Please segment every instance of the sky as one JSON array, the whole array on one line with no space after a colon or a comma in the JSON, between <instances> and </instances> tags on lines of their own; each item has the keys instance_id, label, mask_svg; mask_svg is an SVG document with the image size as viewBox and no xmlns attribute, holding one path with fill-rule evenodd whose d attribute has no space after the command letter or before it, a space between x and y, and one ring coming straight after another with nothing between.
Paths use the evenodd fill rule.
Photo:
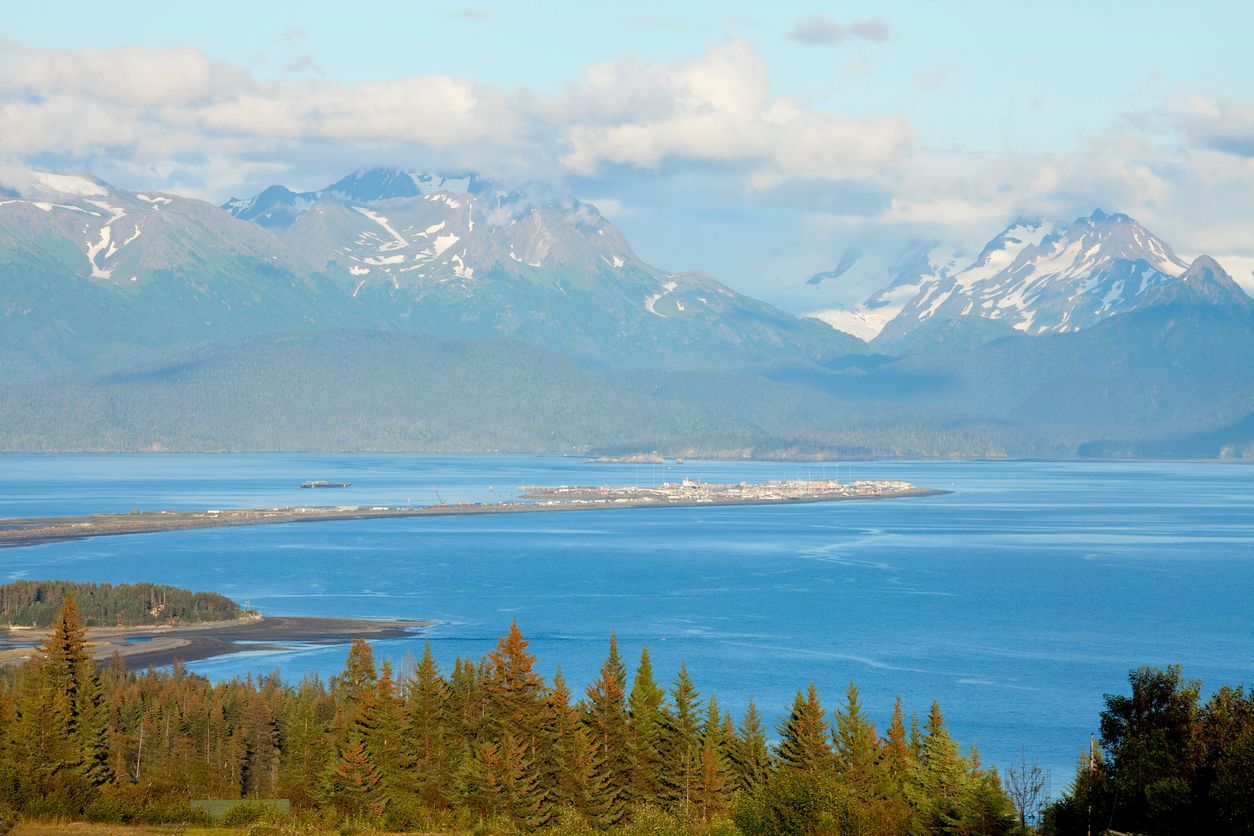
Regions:
<instances>
[{"instance_id":1,"label":"sky","mask_svg":"<svg viewBox=\"0 0 1254 836\"><path fill-rule=\"evenodd\" d=\"M383 164L445 171L471 169L509 184L543 184L593 202L624 231L640 257L663 268L703 270L744 291L794 309L852 301L867 287L825 287L839 298L814 300L803 279L836 266L847 247L893 249L912 239L932 240L975 250L1017 216L1072 218L1099 208L1132 214L1186 257L1211 253L1246 287L1254 286L1254 79L1248 54L1254 4L1227 0L1183 4L1162 2L809 2L455 3L409 2L188 4L134 0L123 4L20 4L6 10L0 34L0 176L27 166L92 173L126 189L163 189L220 203L279 182L296 189L320 188L358 167Z\"/></svg>"}]
</instances>

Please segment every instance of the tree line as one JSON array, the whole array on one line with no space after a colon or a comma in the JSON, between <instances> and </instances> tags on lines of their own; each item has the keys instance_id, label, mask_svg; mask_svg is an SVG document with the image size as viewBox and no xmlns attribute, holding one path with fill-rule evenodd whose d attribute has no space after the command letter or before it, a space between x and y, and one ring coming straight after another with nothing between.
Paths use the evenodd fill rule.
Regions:
<instances>
[{"instance_id":1,"label":"tree line","mask_svg":"<svg viewBox=\"0 0 1254 836\"><path fill-rule=\"evenodd\" d=\"M99 671L86 653L85 635L73 596L69 596L40 654L0 683L0 807L28 817L158 822L196 820L190 800L288 798L299 814L330 826L501 832L876 833L1007 833L1016 826L1014 811L994 769L981 763L977 752L961 753L935 703L921 725L897 703L885 733L880 735L852 682L839 708L829 713L813 685L798 693L774 741L752 702L738 722L711 696L704 698L683 666L668 689L657 683L646 647L630 680L614 638L596 680L577 698L559 672L550 684L540 676L517 623L482 660L460 659L446 676L428 649L402 673L376 661L366 641L353 642L344 670L328 682L312 676L289 688L276 675L217 683L181 670L126 673L119 660Z\"/></svg>"},{"instance_id":2,"label":"tree line","mask_svg":"<svg viewBox=\"0 0 1254 836\"><path fill-rule=\"evenodd\" d=\"M73 596L80 616L86 626L97 627L132 626L229 620L241 617L242 607L218 593L194 592L170 586L145 583L113 585L52 580L20 580L0 585L0 625L46 628L51 625L68 597Z\"/></svg>"},{"instance_id":3,"label":"tree line","mask_svg":"<svg viewBox=\"0 0 1254 836\"><path fill-rule=\"evenodd\" d=\"M317 827L476 832L763 834L1254 833L1254 693L1223 686L1203 704L1200 683L1183 680L1179 667L1137 669L1130 674L1131 695L1107 695L1098 739L1081 756L1074 782L1057 800L1045 805L1041 770L1025 763L1007 770L1005 782L972 751L960 753L935 702L922 724L897 703L883 735L867 715L853 683L834 712L825 709L813 684L799 693L773 737L752 702L738 722L711 697L703 698L683 665L668 689L657 683L646 647L631 679L613 638L597 679L577 698L560 674L545 682L516 623L482 660L459 659L446 676L429 651L399 674L387 661L377 666L367 642L354 641L343 671L326 683L314 676L288 687L275 675L216 683L182 670L127 673L119 660L101 670L91 661L75 599L70 595L37 656L0 676L0 824L17 814L33 818L170 823L203 820L191 799L291 799L295 818Z\"/></svg>"},{"instance_id":4,"label":"tree line","mask_svg":"<svg viewBox=\"0 0 1254 836\"><path fill-rule=\"evenodd\" d=\"M1044 812L1047 831L1068 834L1118 832L1157 834L1254 834L1254 692L1223 685L1204 704L1201 700L1202 682L1185 680L1178 665L1163 670L1145 666L1129 673L1131 695L1107 695L1100 719L1100 736L1080 756L1075 779L1069 789Z\"/></svg>"}]
</instances>

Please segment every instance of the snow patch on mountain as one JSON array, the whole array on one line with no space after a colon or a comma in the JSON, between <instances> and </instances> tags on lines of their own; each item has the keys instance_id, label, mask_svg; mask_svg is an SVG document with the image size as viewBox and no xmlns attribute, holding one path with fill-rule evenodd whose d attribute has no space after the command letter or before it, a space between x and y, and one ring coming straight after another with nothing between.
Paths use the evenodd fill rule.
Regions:
<instances>
[{"instance_id":1,"label":"snow patch on mountain","mask_svg":"<svg viewBox=\"0 0 1254 836\"><path fill-rule=\"evenodd\" d=\"M817 309L810 315L864 339L897 340L927 323L972 317L1001 323L1006 329L1032 335L1075 331L1140 306L1149 292L1177 281L1189 267L1168 246L1129 216L1098 211L1069 223L1019 219L989 241L974 260L962 267L961 259L938 257L936 252L905 254L892 269L885 270L886 286L857 307ZM830 272L836 279L855 271L867 258L860 254Z\"/></svg>"},{"instance_id":2,"label":"snow patch on mountain","mask_svg":"<svg viewBox=\"0 0 1254 836\"><path fill-rule=\"evenodd\" d=\"M901 248L890 252L868 250L861 247L849 247L834 270L812 276L806 283L820 289L835 284L879 288L860 303L852 307L825 307L808 311L805 316L818 319L844 332L868 341L875 338L926 285L949 276L970 259L960 249L936 242L912 241ZM948 296L941 291L929 296L934 305L940 305Z\"/></svg>"}]
</instances>

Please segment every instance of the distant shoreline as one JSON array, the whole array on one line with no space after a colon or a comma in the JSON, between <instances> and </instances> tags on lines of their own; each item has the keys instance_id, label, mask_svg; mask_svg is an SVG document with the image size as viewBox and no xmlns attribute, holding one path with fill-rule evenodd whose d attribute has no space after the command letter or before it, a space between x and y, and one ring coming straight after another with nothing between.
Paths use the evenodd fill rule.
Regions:
<instances>
[{"instance_id":1,"label":"distant shoreline","mask_svg":"<svg viewBox=\"0 0 1254 836\"><path fill-rule=\"evenodd\" d=\"M925 488L912 488L878 494L843 496L790 497L774 499L721 499L710 501L670 501L636 500L614 503L601 503L589 501L552 502L513 502L428 506L409 508L386 507L251 509L227 509L200 512L166 511L49 518L0 518L0 547L20 547L96 537L184 530L295 523L394 518L523 513L556 513L572 511L616 511L647 508L713 507L748 505L809 504L821 502L864 501L945 495L951 491Z\"/></svg>"},{"instance_id":2,"label":"distant shoreline","mask_svg":"<svg viewBox=\"0 0 1254 836\"><path fill-rule=\"evenodd\" d=\"M832 465L877 463L1099 463L1226 464L1254 466L1254 457L1192 456L1183 457L1063 456L1034 456L990 455L982 456L872 455L860 457L811 455L782 456L760 455L720 455L713 453L689 453L680 455L689 465L699 463L747 463L813 465ZM291 449L72 449L20 449L0 448L0 456L124 456L147 457L176 456L245 456L264 455L287 456L319 455L334 456L410 456L494 458L507 457L528 457L576 460L588 464L630 464L622 461L609 461L595 453L536 452L521 450L508 451L373 449L299 450ZM672 467L675 456L667 455L665 464Z\"/></svg>"},{"instance_id":3,"label":"distant shoreline","mask_svg":"<svg viewBox=\"0 0 1254 836\"><path fill-rule=\"evenodd\" d=\"M329 646L347 644L356 638L387 639L405 637L434 626L437 622L419 620L270 616L179 626L166 625L116 628L88 628L87 639L92 658L105 665L116 655L120 655L127 670L140 670L171 665L177 662L192 662L248 651L293 649L306 645ZM18 628L0 631L0 665L24 663L33 653L33 647L42 641L48 631Z\"/></svg>"}]
</instances>

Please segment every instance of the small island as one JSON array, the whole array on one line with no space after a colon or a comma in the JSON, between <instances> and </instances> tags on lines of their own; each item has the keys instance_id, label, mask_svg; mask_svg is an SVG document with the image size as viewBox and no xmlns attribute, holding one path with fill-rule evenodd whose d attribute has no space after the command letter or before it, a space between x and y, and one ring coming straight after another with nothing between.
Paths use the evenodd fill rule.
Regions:
<instances>
[{"instance_id":1,"label":"small island","mask_svg":"<svg viewBox=\"0 0 1254 836\"><path fill-rule=\"evenodd\" d=\"M591 460L592 463L607 464L662 464L666 463L666 458L657 452L647 453L639 453L620 455L603 455Z\"/></svg>"},{"instance_id":2,"label":"small island","mask_svg":"<svg viewBox=\"0 0 1254 836\"><path fill-rule=\"evenodd\" d=\"M464 503L423 506L343 505L331 507L279 507L260 509L213 509L202 511L135 511L125 514L101 514L77 517L0 519L0 546L19 546L92 537L181 530L303 522L318 522L383 518L689 507L809 503L935 496L950 492L918 487L906 481L861 481L842 483L830 480L773 480L755 483L706 483L687 480L650 487L628 486L523 486L519 499L485 503Z\"/></svg>"},{"instance_id":3,"label":"small island","mask_svg":"<svg viewBox=\"0 0 1254 836\"><path fill-rule=\"evenodd\" d=\"M23 663L35 653L68 597L73 596L86 629L90 656L98 662L107 662L117 655L128 671L201 660L247 650L281 650L298 646L347 644L359 636L375 639L399 638L430 626L435 622L417 620L263 616L222 595L148 583L110 585L56 580L22 580L0 585L0 665Z\"/></svg>"}]
</instances>

